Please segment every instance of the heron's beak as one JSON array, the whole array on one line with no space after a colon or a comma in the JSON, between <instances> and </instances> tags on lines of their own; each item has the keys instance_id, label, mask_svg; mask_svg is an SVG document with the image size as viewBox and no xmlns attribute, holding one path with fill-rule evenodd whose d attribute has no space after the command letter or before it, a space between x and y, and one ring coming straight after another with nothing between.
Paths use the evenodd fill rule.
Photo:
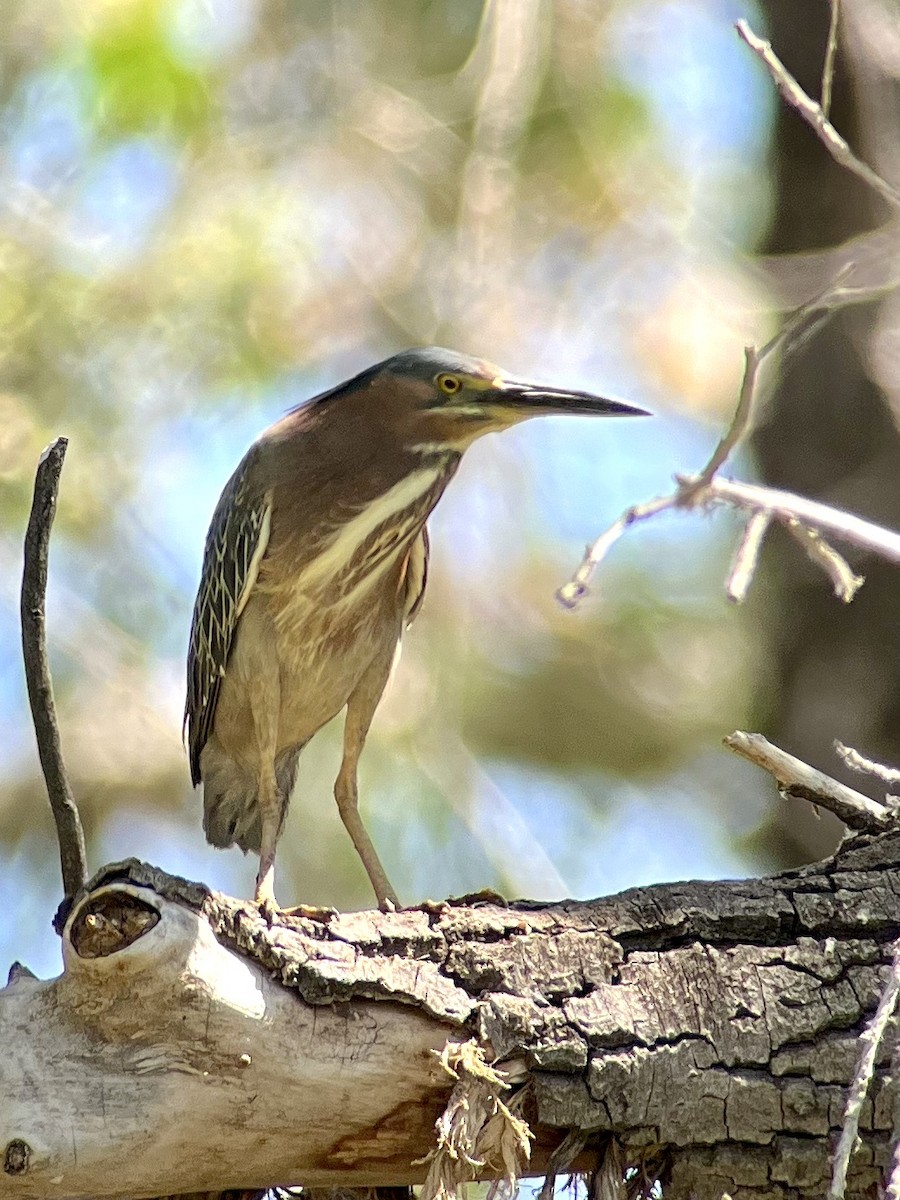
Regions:
<instances>
[{"instance_id":1,"label":"heron's beak","mask_svg":"<svg viewBox=\"0 0 900 1200\"><path fill-rule=\"evenodd\" d=\"M519 380L502 379L495 382L495 391L491 401L499 408L510 411L510 415L520 418L531 416L562 414L587 414L603 416L643 416L652 415L648 411L625 402L602 397L586 392L560 389Z\"/></svg>"}]
</instances>

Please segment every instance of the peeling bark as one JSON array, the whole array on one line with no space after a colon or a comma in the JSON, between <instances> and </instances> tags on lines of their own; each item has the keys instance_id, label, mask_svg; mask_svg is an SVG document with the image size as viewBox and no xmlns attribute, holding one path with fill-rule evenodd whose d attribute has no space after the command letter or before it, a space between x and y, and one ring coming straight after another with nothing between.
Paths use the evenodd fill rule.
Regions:
<instances>
[{"instance_id":1,"label":"peeling bark","mask_svg":"<svg viewBox=\"0 0 900 1200\"><path fill-rule=\"evenodd\" d=\"M44 983L21 971L0 995L0 1157L0 1197L146 1196L296 1182L312 1187L368 1187L422 1182L438 1118L453 1086L432 1050L475 1037L489 1059L507 1071L510 1091L536 1138L528 1173L541 1174L564 1137L580 1152L574 1166L591 1170L613 1143L623 1162L665 1182L667 1197L821 1197L861 1031L878 1001L900 926L900 831L849 837L832 860L766 880L658 885L590 903L458 903L391 913L348 913L323 924L296 917L270 928L254 908L133 861L108 868L92 881L64 929L64 974ZM848 1196L861 1195L881 1179L891 1133L893 1098L887 1071L894 1033L883 1047L848 1181ZM503 1173L499 1163L486 1163L483 1175Z\"/></svg>"}]
</instances>

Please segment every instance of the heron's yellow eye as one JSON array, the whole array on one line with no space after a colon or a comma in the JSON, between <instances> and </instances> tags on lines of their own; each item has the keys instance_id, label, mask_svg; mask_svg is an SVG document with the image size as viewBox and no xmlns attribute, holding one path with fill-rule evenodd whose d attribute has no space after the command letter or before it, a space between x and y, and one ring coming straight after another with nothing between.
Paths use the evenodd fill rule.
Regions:
<instances>
[{"instance_id":1,"label":"heron's yellow eye","mask_svg":"<svg viewBox=\"0 0 900 1200\"><path fill-rule=\"evenodd\" d=\"M442 373L437 375L435 381L438 387L448 395L452 395L458 392L462 386L462 381L458 376L448 373Z\"/></svg>"}]
</instances>

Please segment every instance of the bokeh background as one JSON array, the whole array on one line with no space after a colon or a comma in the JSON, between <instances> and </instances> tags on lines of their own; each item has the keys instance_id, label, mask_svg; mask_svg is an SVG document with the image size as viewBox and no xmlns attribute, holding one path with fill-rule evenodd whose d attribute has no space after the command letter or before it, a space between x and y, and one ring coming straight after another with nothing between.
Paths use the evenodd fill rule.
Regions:
<instances>
[{"instance_id":1,"label":"bokeh background","mask_svg":"<svg viewBox=\"0 0 900 1200\"><path fill-rule=\"evenodd\" d=\"M670 517L630 533L603 568L590 601L571 614L553 599L589 541L627 505L668 489L672 474L700 466L735 402L745 343L769 337L781 313L827 283L849 240L876 275L894 261L886 212L831 161L806 127L778 107L769 81L731 27L745 15L815 94L828 24L827 1L557 0L34 0L4 6L0 74L0 964L19 957L40 974L58 969L50 920L59 896L58 860L24 695L17 615L22 539L37 453L57 433L71 438L52 550L49 608L52 660L66 756L87 829L91 867L132 854L235 893L250 895L256 860L206 848L180 738L185 647L206 526L221 487L253 436L289 406L407 345L437 342L489 358L518 373L619 395L656 411L654 421L543 420L476 444L434 517L430 591L375 724L361 772L364 813L389 874L408 902L492 886L509 895L585 897L663 879L744 875L820 856L837 834L720 747L735 726L759 729L829 771L833 736L885 758L898 758L897 572L853 560L871 579L847 610L792 545L774 535L750 603L731 609L721 587L739 525L734 517ZM900 525L897 304L889 297L840 314L770 385L739 470ZM370 894L330 796L340 756L338 724L307 749L278 861L280 900L364 906ZM835 122L875 167L897 176L896 91L900 44L892 0L854 0L841 31Z\"/></svg>"}]
</instances>

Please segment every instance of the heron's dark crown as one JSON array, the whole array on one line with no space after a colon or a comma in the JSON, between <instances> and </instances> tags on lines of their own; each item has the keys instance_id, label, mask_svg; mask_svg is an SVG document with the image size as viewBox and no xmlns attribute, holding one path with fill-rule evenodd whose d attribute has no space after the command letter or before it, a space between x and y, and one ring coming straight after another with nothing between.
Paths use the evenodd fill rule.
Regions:
<instances>
[{"instance_id":1,"label":"heron's dark crown","mask_svg":"<svg viewBox=\"0 0 900 1200\"><path fill-rule=\"evenodd\" d=\"M440 347L426 347L409 349L393 356L372 368L373 373L385 371L401 376L429 381L436 375L445 372L493 379L501 373L499 368L478 358Z\"/></svg>"},{"instance_id":2,"label":"heron's dark crown","mask_svg":"<svg viewBox=\"0 0 900 1200\"><path fill-rule=\"evenodd\" d=\"M483 360L441 347L425 347L408 349L372 365L350 379L314 398L314 402L328 400L349 392L362 390L374 380L385 375L392 375L400 379L432 383L436 375L447 372L487 379L491 379L501 374L500 368Z\"/></svg>"}]
</instances>

